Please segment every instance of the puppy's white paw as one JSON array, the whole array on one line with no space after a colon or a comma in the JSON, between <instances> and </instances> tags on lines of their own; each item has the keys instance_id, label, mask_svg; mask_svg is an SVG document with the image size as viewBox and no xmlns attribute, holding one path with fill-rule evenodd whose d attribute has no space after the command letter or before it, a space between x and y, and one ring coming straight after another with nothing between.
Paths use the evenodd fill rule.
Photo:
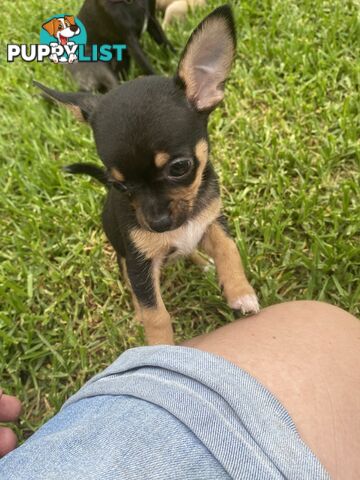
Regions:
<instances>
[{"instance_id":1,"label":"puppy's white paw","mask_svg":"<svg viewBox=\"0 0 360 480\"><path fill-rule=\"evenodd\" d=\"M230 307L235 310L239 310L243 313L241 314L252 313L257 313L261 310L260 309L259 303L256 295L254 294L249 294L238 298L235 301L231 302Z\"/></svg>"},{"instance_id":2,"label":"puppy's white paw","mask_svg":"<svg viewBox=\"0 0 360 480\"><path fill-rule=\"evenodd\" d=\"M204 272L208 272L215 271L215 267L214 263L211 258L207 265L204 266L203 269Z\"/></svg>"}]
</instances>

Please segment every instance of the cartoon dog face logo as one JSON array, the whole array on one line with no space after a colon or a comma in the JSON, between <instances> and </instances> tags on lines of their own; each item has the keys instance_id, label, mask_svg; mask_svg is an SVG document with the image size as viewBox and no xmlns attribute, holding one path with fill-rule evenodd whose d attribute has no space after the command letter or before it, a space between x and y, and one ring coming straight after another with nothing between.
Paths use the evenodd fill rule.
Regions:
<instances>
[{"instance_id":1,"label":"cartoon dog face logo","mask_svg":"<svg viewBox=\"0 0 360 480\"><path fill-rule=\"evenodd\" d=\"M57 42L50 43L50 46L54 48L54 53L49 58L55 63L72 63L78 60L76 55L73 51L66 56L56 51L58 48L62 53L66 49L75 46L75 42L71 41L72 37L79 35L81 31L80 27L76 24L74 16L66 15L63 17L53 18L42 25L42 28L51 36L55 38Z\"/></svg>"},{"instance_id":2,"label":"cartoon dog face logo","mask_svg":"<svg viewBox=\"0 0 360 480\"><path fill-rule=\"evenodd\" d=\"M49 34L57 39L60 45L65 45L68 43L68 39L79 34L80 30L79 26L76 24L74 16L65 16L61 18L55 18L43 24L42 26Z\"/></svg>"}]
</instances>

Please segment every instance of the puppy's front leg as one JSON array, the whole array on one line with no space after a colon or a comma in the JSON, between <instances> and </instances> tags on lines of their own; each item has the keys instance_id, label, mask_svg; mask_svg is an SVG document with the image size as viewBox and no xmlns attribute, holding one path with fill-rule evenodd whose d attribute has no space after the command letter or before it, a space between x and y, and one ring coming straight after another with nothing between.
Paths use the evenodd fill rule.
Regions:
<instances>
[{"instance_id":1,"label":"puppy's front leg","mask_svg":"<svg viewBox=\"0 0 360 480\"><path fill-rule=\"evenodd\" d=\"M224 294L229 306L235 310L239 310L243 313L255 313L259 311L259 306L256 294L246 278L243 268L240 256L235 243L226 231L226 227L222 223L223 218L217 220L209 226L205 233L201 242L201 246L207 254L211 256L214 260L220 284L223 289Z\"/></svg>"},{"instance_id":2,"label":"puppy's front leg","mask_svg":"<svg viewBox=\"0 0 360 480\"><path fill-rule=\"evenodd\" d=\"M157 44L162 45L164 44L166 46L173 52L175 52L175 50L173 46L166 36L166 35L158 21L155 16L150 16L149 18L148 25L147 29L151 37L155 40Z\"/></svg>"},{"instance_id":3,"label":"puppy's front leg","mask_svg":"<svg viewBox=\"0 0 360 480\"><path fill-rule=\"evenodd\" d=\"M138 255L128 254L126 258L126 268L133 295L137 318L143 323L147 340L149 345L168 344L174 344L173 333L170 316L163 302L160 291L160 275L161 259L147 260Z\"/></svg>"}]
</instances>

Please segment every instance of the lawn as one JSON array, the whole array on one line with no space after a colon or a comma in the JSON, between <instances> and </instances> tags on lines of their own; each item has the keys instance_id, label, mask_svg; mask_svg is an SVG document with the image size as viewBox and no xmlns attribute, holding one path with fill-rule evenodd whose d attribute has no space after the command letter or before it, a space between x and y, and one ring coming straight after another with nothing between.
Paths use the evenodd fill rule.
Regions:
<instances>
[{"instance_id":1,"label":"lawn","mask_svg":"<svg viewBox=\"0 0 360 480\"><path fill-rule=\"evenodd\" d=\"M221 180L224 207L251 282L258 293L262 306L293 299L317 299L333 303L356 315L360 315L360 258L359 41L358 2L342 0L242 0L234 6L238 31L237 57L227 88L225 103L212 115L210 126L213 161ZM75 86L58 65L17 62L7 65L4 53L6 43L38 43L41 24L51 15L64 12L76 14L81 1L48 2L3 0L2 5L0 119L0 210L1 245L0 250L0 376L2 389L21 398L25 411L17 430L21 438L25 438L58 410L64 401L90 377L112 361L125 349L144 344L143 330L134 321L130 296L119 276L113 252L102 231L99 219L105 190L91 179L65 176L60 167L72 162L85 161L98 162L90 128L76 121L69 112L46 103L32 85L33 78L55 88L74 90ZM162 283L164 300L171 315L178 341L209 331L234 319L222 297L213 270L204 274L196 267L181 261L165 269ZM145 37L145 47L158 71L170 75L175 71L179 54L193 28L204 15L222 2L209 0L207 7L189 14L187 22L172 26L167 33L178 51L175 55L166 53ZM140 73L133 67L131 76Z\"/></svg>"}]
</instances>

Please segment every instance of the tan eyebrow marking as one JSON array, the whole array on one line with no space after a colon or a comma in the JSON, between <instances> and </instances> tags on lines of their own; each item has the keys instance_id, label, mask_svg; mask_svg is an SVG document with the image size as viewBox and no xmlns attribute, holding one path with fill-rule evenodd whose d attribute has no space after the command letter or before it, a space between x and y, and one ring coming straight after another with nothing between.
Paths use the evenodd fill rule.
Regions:
<instances>
[{"instance_id":1,"label":"tan eyebrow marking","mask_svg":"<svg viewBox=\"0 0 360 480\"><path fill-rule=\"evenodd\" d=\"M124 175L118 170L116 168L112 168L111 170L111 174L114 178L116 180L120 182L123 182L125 179Z\"/></svg>"},{"instance_id":2,"label":"tan eyebrow marking","mask_svg":"<svg viewBox=\"0 0 360 480\"><path fill-rule=\"evenodd\" d=\"M208 144L205 139L200 139L196 145L195 148L195 153L199 161L201 166L204 167L206 163L208 156Z\"/></svg>"},{"instance_id":3,"label":"tan eyebrow marking","mask_svg":"<svg viewBox=\"0 0 360 480\"><path fill-rule=\"evenodd\" d=\"M168 161L170 159L170 155L164 152L157 152L155 155L155 165L159 168L163 167Z\"/></svg>"}]
</instances>

